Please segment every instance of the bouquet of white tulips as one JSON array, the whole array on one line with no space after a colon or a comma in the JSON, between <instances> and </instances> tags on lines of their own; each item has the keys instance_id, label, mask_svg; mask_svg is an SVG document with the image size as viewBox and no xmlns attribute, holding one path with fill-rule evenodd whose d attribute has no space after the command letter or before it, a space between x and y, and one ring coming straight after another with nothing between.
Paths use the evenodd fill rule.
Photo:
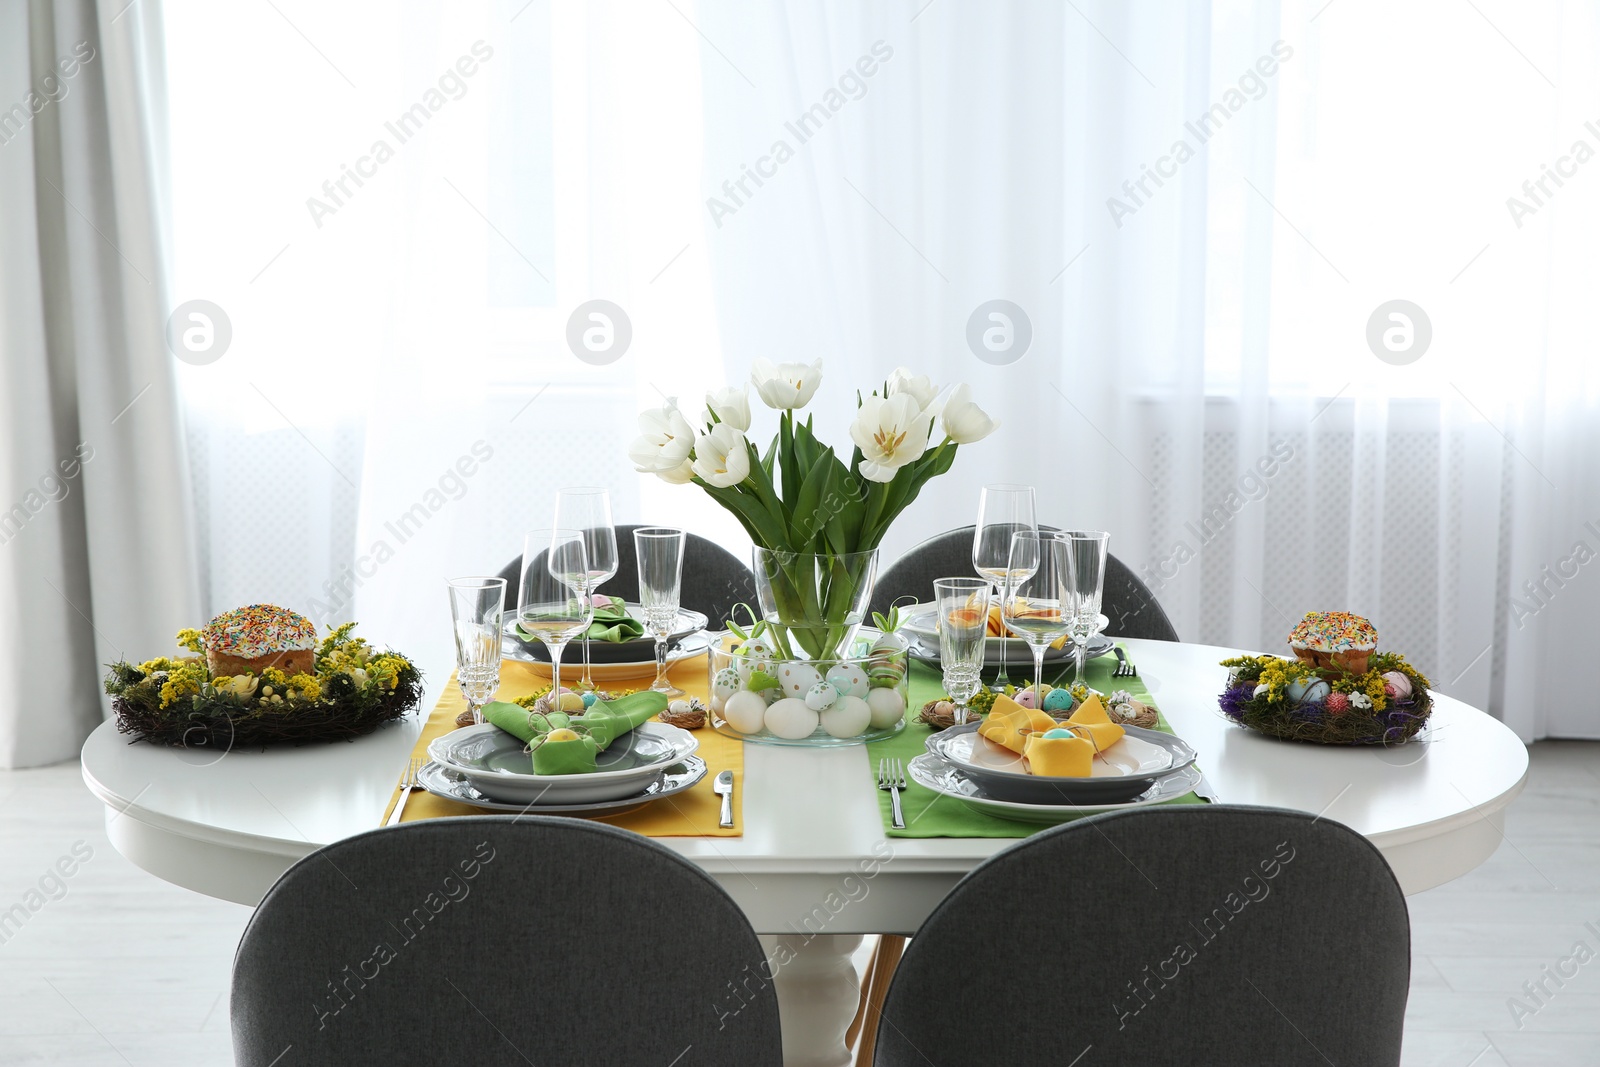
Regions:
<instances>
[{"instance_id":1,"label":"bouquet of white tulips","mask_svg":"<svg viewBox=\"0 0 1600 1067\"><path fill-rule=\"evenodd\" d=\"M789 633L813 656L832 655L843 635L853 635L858 623L860 592L873 581L868 561L889 527L930 479L949 470L960 445L980 441L998 425L972 401L968 385L957 385L946 395L927 378L899 367L881 388L862 398L849 432L854 446L848 464L815 437L811 418L798 422L794 412L808 404L820 383L822 365L755 361L751 383L764 404L781 412L778 432L763 455L746 436L752 421L747 387L730 387L708 395L700 426L693 426L673 402L639 414L640 435L628 450L637 470L676 484L695 483L736 516L757 547L757 578L777 602L767 619L779 650L787 655Z\"/></svg>"}]
</instances>

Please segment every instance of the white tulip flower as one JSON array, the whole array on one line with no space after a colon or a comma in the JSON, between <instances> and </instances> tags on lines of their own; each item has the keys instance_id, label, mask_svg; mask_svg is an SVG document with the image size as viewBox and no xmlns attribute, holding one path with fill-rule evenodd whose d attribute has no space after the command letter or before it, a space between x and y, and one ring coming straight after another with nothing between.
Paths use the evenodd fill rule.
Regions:
<instances>
[{"instance_id":1,"label":"white tulip flower","mask_svg":"<svg viewBox=\"0 0 1600 1067\"><path fill-rule=\"evenodd\" d=\"M1000 425L972 401L970 387L964 383L954 389L945 404L942 415L942 426L946 435L957 444L970 444L981 440L991 434Z\"/></svg>"},{"instance_id":2,"label":"white tulip flower","mask_svg":"<svg viewBox=\"0 0 1600 1067\"><path fill-rule=\"evenodd\" d=\"M927 375L916 375L904 366L895 368L889 379L887 387L889 396L910 395L917 401L923 411L928 413L930 418L935 415L934 404L940 390Z\"/></svg>"},{"instance_id":3,"label":"white tulip flower","mask_svg":"<svg viewBox=\"0 0 1600 1067\"><path fill-rule=\"evenodd\" d=\"M706 395L707 412L705 421L709 424L713 422L712 416L723 425L728 425L742 432L748 432L751 422L751 413L748 398L748 386L728 387Z\"/></svg>"},{"instance_id":4,"label":"white tulip flower","mask_svg":"<svg viewBox=\"0 0 1600 1067\"><path fill-rule=\"evenodd\" d=\"M732 487L745 480L750 470L748 451L745 437L736 427L724 421L696 438L693 474L709 485L718 488Z\"/></svg>"},{"instance_id":5,"label":"white tulip flower","mask_svg":"<svg viewBox=\"0 0 1600 1067\"><path fill-rule=\"evenodd\" d=\"M887 482L893 479L899 468L918 459L927 450L930 420L913 394L904 393L885 398L870 396L863 400L850 430L850 436L863 453L859 469L861 475L871 481Z\"/></svg>"},{"instance_id":6,"label":"white tulip flower","mask_svg":"<svg viewBox=\"0 0 1600 1067\"><path fill-rule=\"evenodd\" d=\"M820 359L810 365L799 363L787 363L776 365L762 357L754 361L751 381L765 405L778 410L789 410L804 407L811 399L820 383L823 363Z\"/></svg>"},{"instance_id":7,"label":"white tulip flower","mask_svg":"<svg viewBox=\"0 0 1600 1067\"><path fill-rule=\"evenodd\" d=\"M686 466L694 441L694 430L671 400L660 409L650 409L638 414L638 424L641 434L629 447L628 454L639 473L656 473L671 481L667 475Z\"/></svg>"}]
</instances>

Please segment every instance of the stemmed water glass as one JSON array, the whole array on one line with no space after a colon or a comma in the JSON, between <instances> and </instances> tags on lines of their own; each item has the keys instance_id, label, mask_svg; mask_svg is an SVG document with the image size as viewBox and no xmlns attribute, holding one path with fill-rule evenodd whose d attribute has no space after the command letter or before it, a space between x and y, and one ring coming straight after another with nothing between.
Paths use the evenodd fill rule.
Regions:
<instances>
[{"instance_id":1,"label":"stemmed water glass","mask_svg":"<svg viewBox=\"0 0 1600 1067\"><path fill-rule=\"evenodd\" d=\"M472 576L448 581L457 659L457 681L475 724L482 724L481 707L492 699L500 683L502 622L506 585L503 578Z\"/></svg>"},{"instance_id":2,"label":"stemmed water glass","mask_svg":"<svg viewBox=\"0 0 1600 1067\"><path fill-rule=\"evenodd\" d=\"M1009 484L992 484L982 488L971 560L977 573L992 582L997 597L1002 595L1008 581L1024 578L1028 575L1012 574L1010 556L1014 533L1037 530L1034 487ZM1007 671L1006 643L1002 634L1000 666L992 689L997 692L1003 691L1009 683Z\"/></svg>"},{"instance_id":3,"label":"stemmed water glass","mask_svg":"<svg viewBox=\"0 0 1600 1067\"><path fill-rule=\"evenodd\" d=\"M1070 557L1067 536L1058 532L1024 531L1014 534L1009 559L1010 579L1007 584L1002 602L1002 618L1008 628L1028 641L1034 657L1034 707L1042 707L1042 675L1045 649L1069 632L1072 619L1069 614L1072 604L1069 586Z\"/></svg>"},{"instance_id":4,"label":"stemmed water glass","mask_svg":"<svg viewBox=\"0 0 1600 1067\"><path fill-rule=\"evenodd\" d=\"M557 528L578 530L582 535L587 555L588 568L583 591L590 600L601 585L615 577L618 570L618 551L608 492L602 487L570 487L558 490L554 521ZM587 628L582 635L583 675L578 685L581 690L592 690L596 688L591 672L590 647L590 632Z\"/></svg>"},{"instance_id":5,"label":"stemmed water glass","mask_svg":"<svg viewBox=\"0 0 1600 1067\"><path fill-rule=\"evenodd\" d=\"M955 725L967 722L967 704L981 686L981 672L987 635L991 587L987 579L957 577L936 579L934 583L940 645L940 660L944 689L956 706Z\"/></svg>"},{"instance_id":6,"label":"stemmed water glass","mask_svg":"<svg viewBox=\"0 0 1600 1067\"><path fill-rule=\"evenodd\" d=\"M519 629L526 635L542 641L548 649L552 672L551 704L559 709L561 660L565 646L575 637L587 631L594 615L588 588L590 569L582 531L564 529L531 531L525 539L518 614Z\"/></svg>"},{"instance_id":7,"label":"stemmed water glass","mask_svg":"<svg viewBox=\"0 0 1600 1067\"><path fill-rule=\"evenodd\" d=\"M678 616L685 536L682 529L650 527L634 530L638 570L640 603L645 628L655 640L657 675L650 689L671 696L681 696L683 691L672 685L667 676L666 663L666 644Z\"/></svg>"},{"instance_id":8,"label":"stemmed water glass","mask_svg":"<svg viewBox=\"0 0 1600 1067\"><path fill-rule=\"evenodd\" d=\"M1068 572L1067 576L1069 631L1075 646L1076 666L1075 681L1084 681L1087 642L1104 626L1101 612L1104 576L1109 536L1108 532L1092 531L1069 531L1062 535L1067 543Z\"/></svg>"}]
</instances>

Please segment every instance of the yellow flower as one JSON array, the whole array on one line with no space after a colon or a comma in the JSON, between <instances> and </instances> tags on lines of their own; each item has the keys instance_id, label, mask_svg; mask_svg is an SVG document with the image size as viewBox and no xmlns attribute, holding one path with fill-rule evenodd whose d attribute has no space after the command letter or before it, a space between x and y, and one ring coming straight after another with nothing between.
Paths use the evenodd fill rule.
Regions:
<instances>
[{"instance_id":1,"label":"yellow flower","mask_svg":"<svg viewBox=\"0 0 1600 1067\"><path fill-rule=\"evenodd\" d=\"M266 667L262 673L262 678L268 682L281 687L287 685L288 680L281 669L274 667Z\"/></svg>"},{"instance_id":2,"label":"yellow flower","mask_svg":"<svg viewBox=\"0 0 1600 1067\"><path fill-rule=\"evenodd\" d=\"M169 672L168 679L162 686L160 692L161 698L160 707L165 708L183 697L199 693L203 684L207 681L207 671L204 663L197 661L190 661L177 666Z\"/></svg>"},{"instance_id":3,"label":"yellow flower","mask_svg":"<svg viewBox=\"0 0 1600 1067\"><path fill-rule=\"evenodd\" d=\"M178 666L178 662L166 657L159 657L140 664L138 668L140 672L147 676L158 671L171 671Z\"/></svg>"},{"instance_id":4,"label":"yellow flower","mask_svg":"<svg viewBox=\"0 0 1600 1067\"><path fill-rule=\"evenodd\" d=\"M304 673L298 673L287 680L291 695L307 701L314 702L320 698L321 690L319 682L313 677Z\"/></svg>"},{"instance_id":5,"label":"yellow flower","mask_svg":"<svg viewBox=\"0 0 1600 1067\"><path fill-rule=\"evenodd\" d=\"M178 631L178 648L186 648L197 655L203 654L206 650L205 641L198 630L186 628Z\"/></svg>"}]
</instances>

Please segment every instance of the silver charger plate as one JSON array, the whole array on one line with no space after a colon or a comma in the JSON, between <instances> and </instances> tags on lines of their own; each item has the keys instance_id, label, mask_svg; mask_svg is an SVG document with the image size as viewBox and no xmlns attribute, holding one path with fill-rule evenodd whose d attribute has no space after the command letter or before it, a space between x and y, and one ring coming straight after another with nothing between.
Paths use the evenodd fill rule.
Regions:
<instances>
[{"instance_id":1,"label":"silver charger plate","mask_svg":"<svg viewBox=\"0 0 1600 1067\"><path fill-rule=\"evenodd\" d=\"M1093 760L1091 778L1071 778L1028 774L1022 756L977 734L981 723L971 723L931 734L924 743L930 753L961 770L990 796L1007 801L1040 804L1104 804L1125 802L1141 794L1162 776L1192 765L1197 755L1190 745L1172 734L1126 725L1124 739Z\"/></svg>"},{"instance_id":2,"label":"silver charger plate","mask_svg":"<svg viewBox=\"0 0 1600 1067\"><path fill-rule=\"evenodd\" d=\"M590 664L631 664L647 661L654 662L654 638L647 636L620 642L591 641L589 646ZM681 608L668 635L669 652L687 638L703 630L709 622L705 614ZM516 644L529 659L538 662L549 662L549 650L541 641L524 638L518 631L516 613L509 613L503 624L503 636ZM582 642L581 637L569 643L563 651L562 662L564 667L582 664ZM628 603L626 607L630 615L637 619L643 614L638 604Z\"/></svg>"},{"instance_id":3,"label":"silver charger plate","mask_svg":"<svg viewBox=\"0 0 1600 1067\"><path fill-rule=\"evenodd\" d=\"M522 741L491 723L460 728L435 739L429 746L429 758L468 779L480 793L495 800L524 804L576 804L618 799L642 792L670 766L695 753L699 742L690 732L659 722L647 722L614 741L597 759L597 772L561 775L537 775L532 772L532 761Z\"/></svg>"},{"instance_id":4,"label":"silver charger plate","mask_svg":"<svg viewBox=\"0 0 1600 1067\"><path fill-rule=\"evenodd\" d=\"M1053 825L1090 813L1138 808L1179 798L1192 791L1202 780L1202 772L1192 765L1170 772L1158 778L1142 793L1130 800L1116 803L1079 804L1037 804L1002 800L991 796L958 769L931 753L924 753L914 757L906 767L911 780L924 787L959 801L976 811L1007 820L1038 825Z\"/></svg>"},{"instance_id":5,"label":"silver charger plate","mask_svg":"<svg viewBox=\"0 0 1600 1067\"><path fill-rule=\"evenodd\" d=\"M478 791L468 779L435 762L428 762L418 771L418 783L427 791L444 799L457 801L493 811L513 813L582 815L616 815L634 811L648 803L686 791L705 777L708 767L700 757L690 756L668 768L642 792L618 799L575 804L523 804L498 801Z\"/></svg>"}]
</instances>

